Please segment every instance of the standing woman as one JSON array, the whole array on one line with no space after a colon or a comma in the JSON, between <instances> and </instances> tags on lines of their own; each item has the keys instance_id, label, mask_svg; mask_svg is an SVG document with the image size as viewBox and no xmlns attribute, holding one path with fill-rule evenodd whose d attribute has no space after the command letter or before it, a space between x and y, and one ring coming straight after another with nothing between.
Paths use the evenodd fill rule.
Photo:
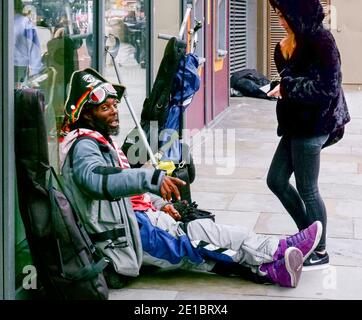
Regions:
<instances>
[{"instance_id":1,"label":"standing woman","mask_svg":"<svg viewBox=\"0 0 362 320\"><path fill-rule=\"evenodd\" d=\"M295 222L300 231L318 219L323 225L323 233L319 244L310 256L304 263L304 270L328 267L329 258L326 248L326 233L327 217L325 205L319 193L318 184L318 179L320 164L320 153L323 148L336 142L342 138L344 131L344 125L349 122L350 118L341 84L342 80L340 55L334 39L331 33L323 27L324 12L319 0L268 0L279 17L280 24L287 32L287 36L275 47L274 58L282 82L267 95L278 98L277 106L278 136L282 137L272 160L267 179L267 183L272 192L276 195ZM290 184L290 176L295 173L296 189Z\"/></svg>"}]
</instances>

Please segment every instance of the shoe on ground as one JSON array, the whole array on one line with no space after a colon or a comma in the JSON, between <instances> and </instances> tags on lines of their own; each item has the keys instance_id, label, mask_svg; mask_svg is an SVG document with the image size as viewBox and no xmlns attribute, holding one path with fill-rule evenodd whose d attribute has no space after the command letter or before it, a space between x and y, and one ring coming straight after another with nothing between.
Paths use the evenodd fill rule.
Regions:
<instances>
[{"instance_id":1,"label":"shoe on ground","mask_svg":"<svg viewBox=\"0 0 362 320\"><path fill-rule=\"evenodd\" d=\"M286 287L293 288L297 287L299 282L302 270L303 262L303 254L298 248L290 247L286 249L284 257L282 259L276 260L270 263L265 263L261 265L260 269L261 273L270 279L272 283L278 284L282 287Z\"/></svg>"},{"instance_id":2,"label":"shoe on ground","mask_svg":"<svg viewBox=\"0 0 362 320\"><path fill-rule=\"evenodd\" d=\"M277 251L274 255L274 260L281 259L284 255L287 248L292 247L296 247L302 252L303 256L303 260L305 261L315 249L319 242L322 234L323 228L321 221L316 221L307 228L292 236L280 240Z\"/></svg>"},{"instance_id":3,"label":"shoe on ground","mask_svg":"<svg viewBox=\"0 0 362 320\"><path fill-rule=\"evenodd\" d=\"M315 250L305 261L303 264L303 271L307 271L324 269L329 267L329 256L327 252L323 254L317 253Z\"/></svg>"}]
</instances>

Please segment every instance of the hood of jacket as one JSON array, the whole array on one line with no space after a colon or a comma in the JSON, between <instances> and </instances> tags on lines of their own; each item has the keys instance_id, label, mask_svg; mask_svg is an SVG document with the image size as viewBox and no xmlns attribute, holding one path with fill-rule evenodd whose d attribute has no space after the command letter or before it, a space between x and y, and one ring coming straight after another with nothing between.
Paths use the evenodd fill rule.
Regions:
<instances>
[{"instance_id":1,"label":"hood of jacket","mask_svg":"<svg viewBox=\"0 0 362 320\"><path fill-rule=\"evenodd\" d=\"M314 33L323 26L323 22L325 15L323 7L319 0L269 0L272 7L280 10L288 24L293 31L296 36L300 36Z\"/></svg>"}]
</instances>

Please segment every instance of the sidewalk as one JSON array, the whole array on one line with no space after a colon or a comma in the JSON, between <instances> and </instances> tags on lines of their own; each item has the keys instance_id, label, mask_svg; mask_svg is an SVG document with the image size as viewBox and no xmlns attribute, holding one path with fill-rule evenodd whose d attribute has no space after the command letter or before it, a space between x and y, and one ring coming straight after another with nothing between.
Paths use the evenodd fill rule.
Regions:
<instances>
[{"instance_id":1,"label":"sidewalk","mask_svg":"<svg viewBox=\"0 0 362 320\"><path fill-rule=\"evenodd\" d=\"M352 121L347 127L344 139L336 145L325 149L322 153L320 180L320 190L326 204L328 213L328 249L331 261L329 269L315 271L303 272L299 286L295 289L288 289L270 285L258 285L235 277L229 278L211 274L176 271L171 272L149 271L131 282L126 289L111 290L110 299L159 300L177 300L190 299L199 300L218 299L222 300L249 299L362 299L362 204L362 110L360 106L362 102L362 92L350 91L347 95ZM268 168L279 139L276 134L275 102L249 98L231 98L231 105L216 122L213 129L235 129L235 145L236 167L232 175L216 175L215 165L198 164L196 180L192 185L192 196L199 206L215 213L217 222L228 224L245 226L258 233L281 235L297 233L295 225L278 200L268 189L265 181Z\"/></svg>"}]
</instances>

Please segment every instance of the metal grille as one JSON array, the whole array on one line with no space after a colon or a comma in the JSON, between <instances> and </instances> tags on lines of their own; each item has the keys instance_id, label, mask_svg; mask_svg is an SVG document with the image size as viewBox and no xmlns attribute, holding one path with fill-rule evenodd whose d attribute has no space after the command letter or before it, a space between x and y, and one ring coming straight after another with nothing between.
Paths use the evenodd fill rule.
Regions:
<instances>
[{"instance_id":1,"label":"metal grille","mask_svg":"<svg viewBox=\"0 0 362 320\"><path fill-rule=\"evenodd\" d=\"M285 37L286 33L284 29L279 26L279 22L278 17L272 8L268 5L268 46L268 58L267 56L268 64L268 75L269 79L274 78L278 73L274 61L274 50L277 43L281 41ZM330 0L319 0L323 6L325 10L326 16L324 23L325 27L328 27L330 18L329 13L328 7L330 4Z\"/></svg>"},{"instance_id":2,"label":"metal grille","mask_svg":"<svg viewBox=\"0 0 362 320\"><path fill-rule=\"evenodd\" d=\"M247 0L231 0L230 3L230 74L232 74L243 69L247 67Z\"/></svg>"}]
</instances>

